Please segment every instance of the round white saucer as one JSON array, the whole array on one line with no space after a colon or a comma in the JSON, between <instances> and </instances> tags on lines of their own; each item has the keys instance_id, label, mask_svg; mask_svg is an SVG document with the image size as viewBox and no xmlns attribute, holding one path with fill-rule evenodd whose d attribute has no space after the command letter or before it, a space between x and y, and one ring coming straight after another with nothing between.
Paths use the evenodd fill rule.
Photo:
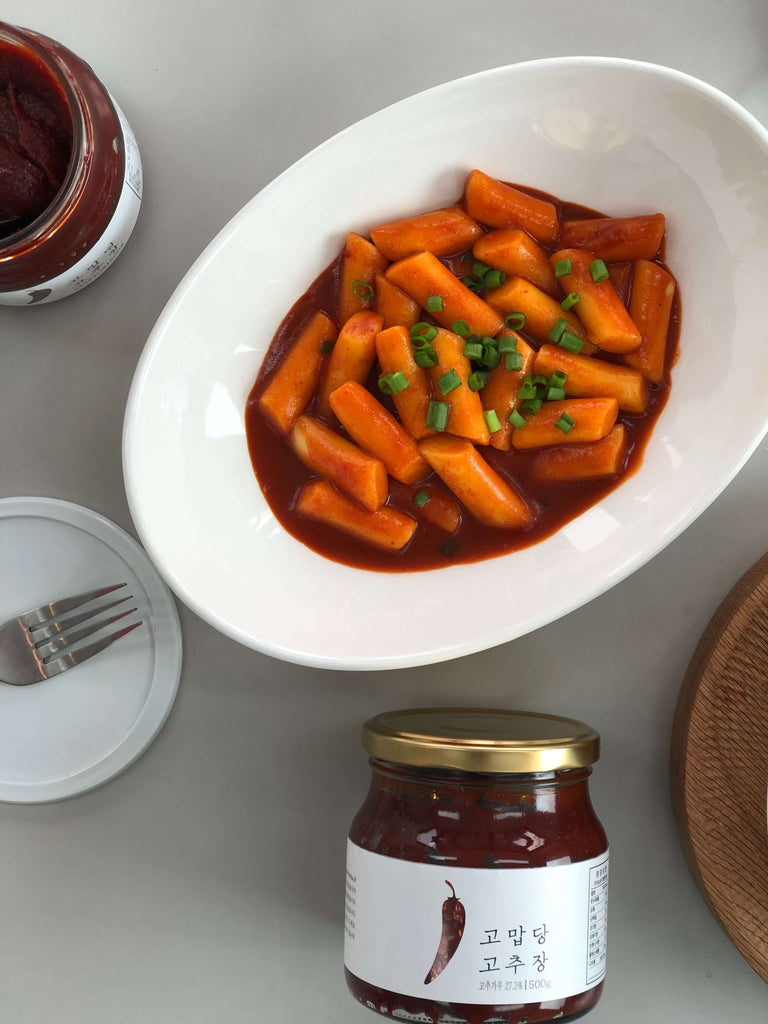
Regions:
<instances>
[{"instance_id":1,"label":"round white saucer","mask_svg":"<svg viewBox=\"0 0 768 1024\"><path fill-rule=\"evenodd\" d=\"M115 777L139 757L159 733L173 705L180 679L182 650L178 613L169 591L137 542L112 522L89 509L63 501L38 497L0 498L0 622L45 603L110 584L126 582L144 624L90 660L48 680L22 688L0 683L0 802L37 803L67 798L94 788Z\"/></svg>"}]
</instances>

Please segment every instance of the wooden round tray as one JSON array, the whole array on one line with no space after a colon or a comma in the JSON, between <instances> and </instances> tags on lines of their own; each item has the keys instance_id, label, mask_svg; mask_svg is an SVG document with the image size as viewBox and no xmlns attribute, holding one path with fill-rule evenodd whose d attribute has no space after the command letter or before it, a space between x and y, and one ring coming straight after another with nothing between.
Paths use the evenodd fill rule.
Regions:
<instances>
[{"instance_id":1,"label":"wooden round tray","mask_svg":"<svg viewBox=\"0 0 768 1024\"><path fill-rule=\"evenodd\" d=\"M671 759L672 802L683 847L693 875L710 906L743 956L763 979L768 982L768 553L743 576L716 612L701 639L688 668L681 691L674 722Z\"/></svg>"}]
</instances>

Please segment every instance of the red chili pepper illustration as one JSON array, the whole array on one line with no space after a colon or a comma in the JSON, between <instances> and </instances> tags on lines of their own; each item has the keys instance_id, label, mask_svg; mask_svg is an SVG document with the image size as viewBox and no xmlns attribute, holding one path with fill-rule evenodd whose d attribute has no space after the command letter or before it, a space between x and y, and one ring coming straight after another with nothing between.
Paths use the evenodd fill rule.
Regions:
<instances>
[{"instance_id":1,"label":"red chili pepper illustration","mask_svg":"<svg viewBox=\"0 0 768 1024\"><path fill-rule=\"evenodd\" d=\"M451 890L452 895L443 902L442 909L442 932L438 949L431 967L425 979L424 984L429 984L439 976L451 960L459 945L465 928L465 908L456 896L454 886L446 879L446 884Z\"/></svg>"}]
</instances>

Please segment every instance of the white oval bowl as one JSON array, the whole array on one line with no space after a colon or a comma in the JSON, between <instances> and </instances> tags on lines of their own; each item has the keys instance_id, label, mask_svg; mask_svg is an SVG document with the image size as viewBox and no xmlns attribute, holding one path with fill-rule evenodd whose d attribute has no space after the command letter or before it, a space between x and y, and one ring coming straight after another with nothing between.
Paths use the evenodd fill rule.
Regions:
<instances>
[{"instance_id":1,"label":"white oval bowl","mask_svg":"<svg viewBox=\"0 0 768 1024\"><path fill-rule=\"evenodd\" d=\"M244 645L299 664L341 669L396 668L431 663L486 649L529 632L577 608L625 578L675 538L717 497L755 449L768 428L768 347L765 336L765 270L768 247L768 132L736 102L693 77L662 67L618 59L577 57L542 60L495 69L431 89L374 114L324 143L278 177L239 212L206 249L179 285L148 339L128 398L123 439L124 476L130 509L141 540L171 589L203 619ZM347 232L456 201L471 167L616 215L661 211L667 215L667 260L679 280L683 313L679 360L673 371L673 388L638 472L599 503L547 540L507 556L425 572L388 574L354 569L323 558L286 533L272 513L251 470L244 429L244 404L273 335L290 306L340 250Z\"/></svg>"}]
</instances>

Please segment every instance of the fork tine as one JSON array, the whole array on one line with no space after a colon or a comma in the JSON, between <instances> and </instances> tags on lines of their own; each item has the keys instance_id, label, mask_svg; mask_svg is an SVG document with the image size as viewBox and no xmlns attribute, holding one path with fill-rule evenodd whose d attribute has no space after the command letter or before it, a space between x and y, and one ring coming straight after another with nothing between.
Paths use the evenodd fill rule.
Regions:
<instances>
[{"instance_id":1,"label":"fork tine","mask_svg":"<svg viewBox=\"0 0 768 1024\"><path fill-rule=\"evenodd\" d=\"M62 619L57 619L28 627L36 647L48 639L54 639L78 624L105 612L132 599L133 595L128 595L123 598L102 604L88 611Z\"/></svg>"},{"instance_id":2,"label":"fork tine","mask_svg":"<svg viewBox=\"0 0 768 1024\"><path fill-rule=\"evenodd\" d=\"M72 596L31 609L18 617L29 627L57 617L69 611L73 610L90 601L128 585L124 582Z\"/></svg>"},{"instance_id":3,"label":"fork tine","mask_svg":"<svg viewBox=\"0 0 768 1024\"><path fill-rule=\"evenodd\" d=\"M143 624L143 621L139 621L123 628L74 652L66 652L43 664L46 678L53 676L82 663L105 649Z\"/></svg>"},{"instance_id":4,"label":"fork tine","mask_svg":"<svg viewBox=\"0 0 768 1024\"><path fill-rule=\"evenodd\" d=\"M94 635L103 628L119 620L136 611L136 606L93 623L81 629L65 633L58 633L48 638L41 640L34 645L39 655L46 661L56 656L61 652L82 640Z\"/></svg>"}]
</instances>

